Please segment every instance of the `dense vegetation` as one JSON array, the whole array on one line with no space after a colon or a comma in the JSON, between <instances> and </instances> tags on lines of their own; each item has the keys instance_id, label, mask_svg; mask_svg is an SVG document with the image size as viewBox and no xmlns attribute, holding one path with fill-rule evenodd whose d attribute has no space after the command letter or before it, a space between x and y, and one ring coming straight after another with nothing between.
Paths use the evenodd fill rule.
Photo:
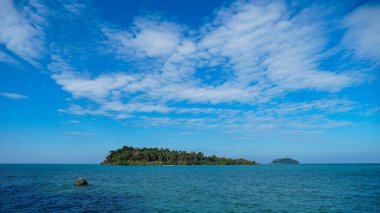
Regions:
<instances>
[{"instance_id":1,"label":"dense vegetation","mask_svg":"<svg viewBox=\"0 0 380 213\"><path fill-rule=\"evenodd\" d=\"M136 148L125 146L122 148L114 151L110 151L109 155L106 158L101 164L106 165L255 165L257 162L246 160L241 158L237 159L226 158L222 157L216 157L215 155L209 156L204 156L204 154L200 152L196 152L174 151L168 149L148 148Z\"/></svg>"},{"instance_id":2,"label":"dense vegetation","mask_svg":"<svg viewBox=\"0 0 380 213\"><path fill-rule=\"evenodd\" d=\"M300 163L296 160L289 158L279 158L281 159L276 159L272 161L272 164L298 164Z\"/></svg>"}]
</instances>

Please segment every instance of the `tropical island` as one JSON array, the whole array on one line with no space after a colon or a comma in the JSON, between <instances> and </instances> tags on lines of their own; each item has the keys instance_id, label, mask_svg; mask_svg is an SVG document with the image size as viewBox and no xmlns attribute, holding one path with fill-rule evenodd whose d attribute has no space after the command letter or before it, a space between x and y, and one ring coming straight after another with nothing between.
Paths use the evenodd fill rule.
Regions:
<instances>
[{"instance_id":1,"label":"tropical island","mask_svg":"<svg viewBox=\"0 0 380 213\"><path fill-rule=\"evenodd\" d=\"M296 160L289 158L278 158L280 159L276 159L271 162L271 164L298 164L300 163Z\"/></svg>"},{"instance_id":2,"label":"tropical island","mask_svg":"<svg viewBox=\"0 0 380 213\"><path fill-rule=\"evenodd\" d=\"M218 157L214 155L210 156L206 156L201 152L194 152L178 151L160 148L136 148L129 146L125 146L121 148L114 151L112 150L106 158L101 164L104 165L254 165L258 164L254 161L247 160L242 158L232 159L233 158Z\"/></svg>"}]
</instances>

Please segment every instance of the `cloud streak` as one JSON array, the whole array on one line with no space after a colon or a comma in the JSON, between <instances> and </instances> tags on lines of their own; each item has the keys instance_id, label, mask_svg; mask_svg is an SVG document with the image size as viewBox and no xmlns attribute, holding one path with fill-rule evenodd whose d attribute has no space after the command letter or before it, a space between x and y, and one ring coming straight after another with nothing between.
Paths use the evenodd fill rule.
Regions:
<instances>
[{"instance_id":1,"label":"cloud streak","mask_svg":"<svg viewBox=\"0 0 380 213\"><path fill-rule=\"evenodd\" d=\"M344 24L347 28L347 33L346 33L343 41L344 45L345 45L354 50L354 52L357 56L362 58L369 59L379 62L380 60L380 39L378 35L380 35L380 24L378 20L380 20L380 4L374 5L367 4L358 8L345 18Z\"/></svg>"},{"instance_id":2,"label":"cloud streak","mask_svg":"<svg viewBox=\"0 0 380 213\"><path fill-rule=\"evenodd\" d=\"M64 132L65 135L74 136L93 136L94 134L95 133L83 132Z\"/></svg>"},{"instance_id":3,"label":"cloud streak","mask_svg":"<svg viewBox=\"0 0 380 213\"><path fill-rule=\"evenodd\" d=\"M0 19L2 20L0 23L0 44L3 44L10 51L19 57L36 66L36 59L40 58L44 49L44 38L45 36L42 27L44 24L44 20L43 16L46 12L46 8L41 4L36 1L32 1L21 8L17 8L12 2L11 0L0 1Z\"/></svg>"},{"instance_id":4,"label":"cloud streak","mask_svg":"<svg viewBox=\"0 0 380 213\"><path fill-rule=\"evenodd\" d=\"M4 93L0 93L1 96L11 99L17 99L15 100L23 99L27 99L28 97L24 95L16 93L2 92Z\"/></svg>"}]
</instances>

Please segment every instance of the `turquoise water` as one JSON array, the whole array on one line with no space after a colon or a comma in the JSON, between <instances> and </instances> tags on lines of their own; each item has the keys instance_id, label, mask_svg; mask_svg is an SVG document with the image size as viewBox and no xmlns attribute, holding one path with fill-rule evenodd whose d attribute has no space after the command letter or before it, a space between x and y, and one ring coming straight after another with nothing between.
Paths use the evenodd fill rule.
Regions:
<instances>
[{"instance_id":1,"label":"turquoise water","mask_svg":"<svg viewBox=\"0 0 380 213\"><path fill-rule=\"evenodd\" d=\"M249 166L113 166L87 165L17 165L1 164L0 169L0 212L108 212L112 211L129 212L380 212L380 164L312 165L271 165ZM78 177L84 177L89 181L89 185L84 187L75 187L72 182Z\"/></svg>"}]
</instances>

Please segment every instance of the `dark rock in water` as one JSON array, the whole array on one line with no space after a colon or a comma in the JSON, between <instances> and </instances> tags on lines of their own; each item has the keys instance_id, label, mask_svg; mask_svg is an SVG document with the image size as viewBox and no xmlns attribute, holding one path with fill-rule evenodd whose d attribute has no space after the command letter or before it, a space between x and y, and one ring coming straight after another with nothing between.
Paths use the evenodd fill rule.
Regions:
<instances>
[{"instance_id":1,"label":"dark rock in water","mask_svg":"<svg viewBox=\"0 0 380 213\"><path fill-rule=\"evenodd\" d=\"M75 181L75 185L78 186L83 186L88 185L88 183L86 179L81 178L76 180Z\"/></svg>"},{"instance_id":2,"label":"dark rock in water","mask_svg":"<svg viewBox=\"0 0 380 213\"><path fill-rule=\"evenodd\" d=\"M281 159L277 159L273 160L271 164L298 164L300 163L296 160L289 158L279 158Z\"/></svg>"}]
</instances>

